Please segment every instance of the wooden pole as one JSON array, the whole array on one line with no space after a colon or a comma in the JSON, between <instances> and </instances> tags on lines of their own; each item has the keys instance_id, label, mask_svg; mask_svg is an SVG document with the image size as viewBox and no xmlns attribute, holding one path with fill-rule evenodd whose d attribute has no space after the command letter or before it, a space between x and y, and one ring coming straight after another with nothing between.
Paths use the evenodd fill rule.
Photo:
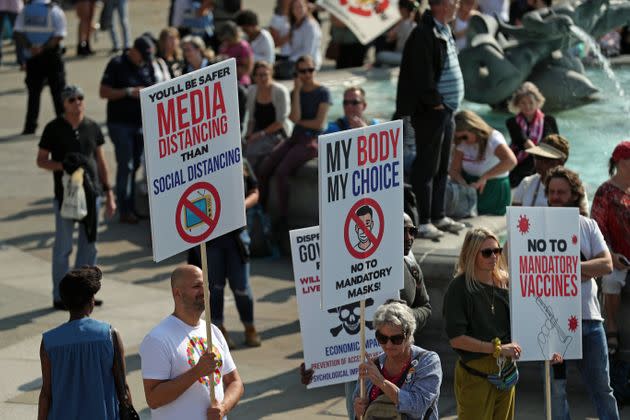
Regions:
<instances>
[{"instance_id":1,"label":"wooden pole","mask_svg":"<svg viewBox=\"0 0 630 420\"><path fill-rule=\"evenodd\" d=\"M203 242L200 249L202 266L203 278L204 300L207 341L207 352L212 351L212 326L211 321L210 300L207 257L206 248L206 243ZM209 375L210 393L211 404L214 404L215 399L214 382L214 372Z\"/></svg>"},{"instance_id":2,"label":"wooden pole","mask_svg":"<svg viewBox=\"0 0 630 420\"><path fill-rule=\"evenodd\" d=\"M365 327L365 300L361 300L360 303L360 360L362 364L366 359L366 350ZM365 381L362 377L360 380L360 395L361 399L365 398L366 392ZM362 420L364 416L360 416L360 420Z\"/></svg>"},{"instance_id":3,"label":"wooden pole","mask_svg":"<svg viewBox=\"0 0 630 420\"><path fill-rule=\"evenodd\" d=\"M545 394L546 416L546 420L551 420L551 393L550 370L550 361L546 359L544 368L545 370Z\"/></svg>"}]
</instances>

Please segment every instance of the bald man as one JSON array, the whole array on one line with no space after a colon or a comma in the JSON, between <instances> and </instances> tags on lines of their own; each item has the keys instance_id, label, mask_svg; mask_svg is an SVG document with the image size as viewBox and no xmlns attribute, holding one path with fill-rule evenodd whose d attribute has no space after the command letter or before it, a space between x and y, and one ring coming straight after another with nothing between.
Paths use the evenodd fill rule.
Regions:
<instances>
[{"instance_id":1,"label":"bald man","mask_svg":"<svg viewBox=\"0 0 630 420\"><path fill-rule=\"evenodd\" d=\"M171 285L174 304L174 312L163 320L147 334L140 347L142 373L146 400L151 410L151 418L155 420L180 419L211 420L227 419L226 414L235 407L244 392L244 388L224 337L216 326L212 324L212 351L207 350L206 322L200 317L204 310L204 296L202 270L192 265L183 265L176 268L171 275ZM214 381L215 403L210 405L210 380Z\"/></svg>"}]
</instances>

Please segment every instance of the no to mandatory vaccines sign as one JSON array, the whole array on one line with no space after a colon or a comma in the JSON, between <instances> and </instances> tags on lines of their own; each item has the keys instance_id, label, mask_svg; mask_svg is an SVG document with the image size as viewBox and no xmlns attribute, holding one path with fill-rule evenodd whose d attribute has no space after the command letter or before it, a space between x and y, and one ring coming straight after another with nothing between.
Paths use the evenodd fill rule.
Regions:
<instances>
[{"instance_id":1,"label":"no to mandatory vaccines sign","mask_svg":"<svg viewBox=\"0 0 630 420\"><path fill-rule=\"evenodd\" d=\"M243 226L245 222L243 175L235 59L230 59L142 90L141 97L145 155L149 196L153 250L153 258L157 262L199 244Z\"/></svg>"},{"instance_id":2,"label":"no to mandatory vaccines sign","mask_svg":"<svg viewBox=\"0 0 630 420\"><path fill-rule=\"evenodd\" d=\"M399 120L362 128L338 132L319 137L319 215L321 234L322 308L328 309L384 294L397 293L403 286L403 269L402 265L403 249L403 209L402 122Z\"/></svg>"},{"instance_id":3,"label":"no to mandatory vaccines sign","mask_svg":"<svg viewBox=\"0 0 630 420\"><path fill-rule=\"evenodd\" d=\"M566 359L582 359L582 333L580 254L580 233L578 208L509 207L507 216L510 272L510 299L512 340L520 344L522 351L520 361L550 360L553 353L559 353Z\"/></svg>"},{"instance_id":4,"label":"no to mandatory vaccines sign","mask_svg":"<svg viewBox=\"0 0 630 420\"><path fill-rule=\"evenodd\" d=\"M321 293L319 226L289 231L290 235L293 268L305 365L315 370L312 381L307 387L312 388L357 380L360 357L360 302L349 303L323 311L320 306L320 297ZM372 321L375 310L389 297L399 297L397 292L389 296L382 296L367 300L365 313L366 323L365 335L367 357L373 358L382 351L376 339Z\"/></svg>"}]
</instances>

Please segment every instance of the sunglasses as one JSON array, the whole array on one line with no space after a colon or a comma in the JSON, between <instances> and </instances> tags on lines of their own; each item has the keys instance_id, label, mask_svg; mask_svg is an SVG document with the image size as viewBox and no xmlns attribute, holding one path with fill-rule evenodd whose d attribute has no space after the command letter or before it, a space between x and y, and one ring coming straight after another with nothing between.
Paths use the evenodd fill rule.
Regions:
<instances>
[{"instance_id":1,"label":"sunglasses","mask_svg":"<svg viewBox=\"0 0 630 420\"><path fill-rule=\"evenodd\" d=\"M344 106L351 105L355 106L363 103L361 102L363 101L355 100L343 100L343 104Z\"/></svg>"},{"instance_id":2,"label":"sunglasses","mask_svg":"<svg viewBox=\"0 0 630 420\"><path fill-rule=\"evenodd\" d=\"M456 137L456 140L459 144L459 142L463 142L468 141L469 137L468 135L461 135Z\"/></svg>"},{"instance_id":3,"label":"sunglasses","mask_svg":"<svg viewBox=\"0 0 630 420\"><path fill-rule=\"evenodd\" d=\"M500 248L491 248L483 249L480 251L481 255L485 258L489 258L494 254L495 256L499 256L503 253L502 252L503 249L499 247Z\"/></svg>"},{"instance_id":4,"label":"sunglasses","mask_svg":"<svg viewBox=\"0 0 630 420\"><path fill-rule=\"evenodd\" d=\"M406 337L405 334L401 334L392 336L388 336L383 334L378 331L375 332L375 337L379 344L384 345L390 340L393 345L398 345L402 344Z\"/></svg>"},{"instance_id":5,"label":"sunglasses","mask_svg":"<svg viewBox=\"0 0 630 420\"><path fill-rule=\"evenodd\" d=\"M68 98L68 102L71 103L73 103L78 100L78 101L82 101L84 100L84 96L78 96L74 97Z\"/></svg>"},{"instance_id":6,"label":"sunglasses","mask_svg":"<svg viewBox=\"0 0 630 420\"><path fill-rule=\"evenodd\" d=\"M411 227L404 227L404 232L408 232L410 235L414 236L416 235L418 231L417 227L413 226Z\"/></svg>"},{"instance_id":7,"label":"sunglasses","mask_svg":"<svg viewBox=\"0 0 630 420\"><path fill-rule=\"evenodd\" d=\"M297 72L301 74L313 73L315 70L315 68L304 68L302 69L298 69Z\"/></svg>"}]
</instances>

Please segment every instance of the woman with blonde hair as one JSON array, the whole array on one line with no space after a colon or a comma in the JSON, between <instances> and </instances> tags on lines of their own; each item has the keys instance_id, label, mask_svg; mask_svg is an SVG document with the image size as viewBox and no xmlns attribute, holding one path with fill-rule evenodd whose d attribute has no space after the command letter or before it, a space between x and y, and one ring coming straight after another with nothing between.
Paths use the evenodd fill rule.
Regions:
<instances>
[{"instance_id":1,"label":"woman with blonde hair","mask_svg":"<svg viewBox=\"0 0 630 420\"><path fill-rule=\"evenodd\" d=\"M210 60L214 57L213 49L206 49L206 45L201 37L194 35L188 35L183 38L181 42L185 63L182 74L186 74L207 66L211 64Z\"/></svg>"},{"instance_id":2,"label":"woman with blonde hair","mask_svg":"<svg viewBox=\"0 0 630 420\"><path fill-rule=\"evenodd\" d=\"M456 275L449 285L444 300L444 317L446 321L446 330L451 346L460 356L456 365L454 383L457 406L457 415L460 420L507 419L514 419L515 383L518 378L517 373L513 385L507 389L501 390L487 380L487 374L496 374L500 368L512 367L514 361L520 357L521 347L511 340L508 284L508 273L497 236L491 231L485 228L475 228L467 231L456 268Z\"/></svg>"},{"instance_id":3,"label":"woman with blonde hair","mask_svg":"<svg viewBox=\"0 0 630 420\"><path fill-rule=\"evenodd\" d=\"M531 82L525 82L515 91L508 105L509 110L516 115L506 120L506 126L509 132L511 140L510 147L517 157L517 165L510 173L510 183L512 187L516 187L524 177L534 174L535 170L533 158L527 153L526 149L536 146L542 139L551 134L559 134L555 118L550 115L545 115L541 110L546 100L535 84Z\"/></svg>"},{"instance_id":4,"label":"woman with blonde hair","mask_svg":"<svg viewBox=\"0 0 630 420\"><path fill-rule=\"evenodd\" d=\"M168 67L171 78L177 77L182 74L183 57L180 45L180 38L179 31L174 27L167 27L162 30L159 35L157 47L157 56L163 59L167 66Z\"/></svg>"},{"instance_id":5,"label":"woman with blonde hair","mask_svg":"<svg viewBox=\"0 0 630 420\"><path fill-rule=\"evenodd\" d=\"M516 157L507 145L502 134L488 125L482 118L472 111L465 110L455 114L455 131L454 140L455 146L453 150L449 173L452 180L463 185L474 187L478 192L477 210L480 215L485 214L502 215L506 214L506 207L511 203L511 193L509 181L509 172L516 164Z\"/></svg>"}]
</instances>

